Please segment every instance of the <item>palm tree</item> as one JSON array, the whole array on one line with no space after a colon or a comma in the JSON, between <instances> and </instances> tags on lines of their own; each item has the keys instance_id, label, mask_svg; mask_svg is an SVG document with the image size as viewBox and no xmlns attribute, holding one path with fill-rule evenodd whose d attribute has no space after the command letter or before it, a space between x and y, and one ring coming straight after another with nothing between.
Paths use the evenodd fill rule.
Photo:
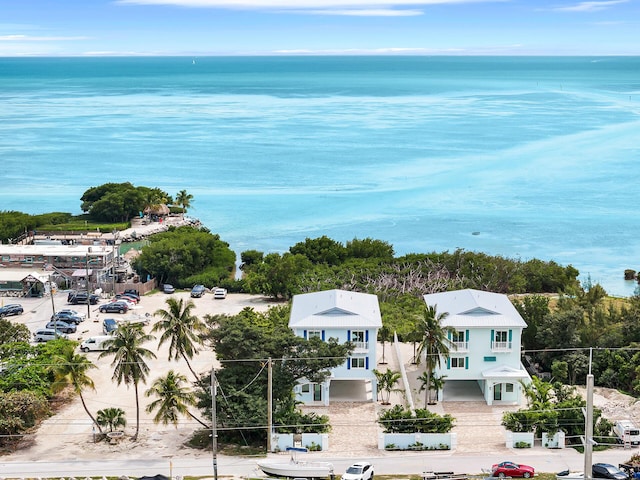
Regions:
<instances>
[{"instance_id":1,"label":"palm tree","mask_svg":"<svg viewBox=\"0 0 640 480\"><path fill-rule=\"evenodd\" d=\"M450 349L455 346L448 337L449 332L455 331L452 327L443 327L442 322L449 314L445 312L438 314L435 306L427 306L423 316L419 321L417 325L421 333L422 338L418 346L417 358L418 362L423 353L426 355L425 366L427 377L427 387L425 393L425 406L429 401L431 387L431 383L430 379L436 367L440 368L441 362L441 358L449 358Z\"/></svg>"},{"instance_id":2,"label":"palm tree","mask_svg":"<svg viewBox=\"0 0 640 480\"><path fill-rule=\"evenodd\" d=\"M117 408L105 408L97 412L97 421L100 425L109 427L109 431L113 432L114 428L126 426L126 422L125 413L123 409Z\"/></svg>"},{"instance_id":3,"label":"palm tree","mask_svg":"<svg viewBox=\"0 0 640 480\"><path fill-rule=\"evenodd\" d=\"M70 384L73 388L74 392L78 394L85 411L92 421L97 427L100 434L103 433L101 427L88 409L85 402L82 392L84 388L90 388L95 391L95 385L93 381L87 374L88 369L98 368L84 356L76 353L73 345L65 345L61 352L53 357L52 362L53 365L52 370L54 377L54 382L52 388L54 392L60 391Z\"/></svg>"},{"instance_id":4,"label":"palm tree","mask_svg":"<svg viewBox=\"0 0 640 480\"><path fill-rule=\"evenodd\" d=\"M190 207L191 207L191 202L193 199L193 195L189 194L188 194L186 190L181 190L177 195L175 200L182 208L182 216L184 219L184 214L186 209Z\"/></svg>"},{"instance_id":5,"label":"palm tree","mask_svg":"<svg viewBox=\"0 0 640 480\"><path fill-rule=\"evenodd\" d=\"M211 428L189 412L188 407L196 405L197 401L196 395L183 385L188 381L185 376L170 370L165 377L161 377L155 380L152 386L145 393L146 397L154 396L159 397L146 407L146 411L150 413L157 409L157 412L154 418L154 422L166 425L170 423L177 427L178 419L180 415L189 416L197 421L206 428Z\"/></svg>"},{"instance_id":6,"label":"palm tree","mask_svg":"<svg viewBox=\"0 0 640 480\"><path fill-rule=\"evenodd\" d=\"M197 334L206 330L206 325L196 316L191 313L196 305L190 300L185 303L183 299L178 299L171 297L165 300L169 308L167 310L159 309L153 314L160 316L161 320L153 326L152 332L163 331L159 341L159 346L165 342L170 340L169 355L169 360L176 360L181 356L185 361L189 369L197 380L199 380L198 376L191 366L189 362L197 351L196 346L202 344L202 340Z\"/></svg>"},{"instance_id":7,"label":"palm tree","mask_svg":"<svg viewBox=\"0 0 640 480\"><path fill-rule=\"evenodd\" d=\"M377 381L378 389L381 393L381 400L383 405L390 405L390 396L392 392L401 392L402 390L395 387L401 377L400 373L396 371L393 371L387 368L386 372L381 372L375 369L373 371Z\"/></svg>"},{"instance_id":8,"label":"palm tree","mask_svg":"<svg viewBox=\"0 0 640 480\"><path fill-rule=\"evenodd\" d=\"M391 329L384 325L378 330L378 339L382 344L382 360L381 364L386 364L385 357L385 343L391 341Z\"/></svg>"},{"instance_id":9,"label":"palm tree","mask_svg":"<svg viewBox=\"0 0 640 480\"><path fill-rule=\"evenodd\" d=\"M428 388L432 390L438 391L444 387L444 380L447 376L446 375L436 376L430 376L426 370L417 378L420 380L421 384L419 391L420 392ZM427 409L428 401L427 397L425 395L425 404L424 408Z\"/></svg>"},{"instance_id":10,"label":"palm tree","mask_svg":"<svg viewBox=\"0 0 640 480\"><path fill-rule=\"evenodd\" d=\"M141 324L122 324L115 332L112 339L105 341L103 345L107 350L100 354L99 358L109 355L113 355L114 359L111 365L115 368L112 379L117 381L117 384L133 385L135 390L136 410L136 430L132 440L137 440L139 432L140 419L138 386L140 382L145 382L149 371L149 367L144 360L157 357L153 352L143 347L142 344L156 338L143 332Z\"/></svg>"}]
</instances>

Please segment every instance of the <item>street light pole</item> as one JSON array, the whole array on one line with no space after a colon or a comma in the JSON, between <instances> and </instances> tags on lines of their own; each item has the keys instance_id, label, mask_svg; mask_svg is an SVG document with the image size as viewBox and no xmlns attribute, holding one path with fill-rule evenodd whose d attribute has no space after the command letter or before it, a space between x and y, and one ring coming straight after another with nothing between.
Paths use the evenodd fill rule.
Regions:
<instances>
[{"instance_id":1,"label":"street light pole","mask_svg":"<svg viewBox=\"0 0 640 480\"><path fill-rule=\"evenodd\" d=\"M87 252L85 257L86 277L86 282L87 304L87 317L89 320L90 316L90 302L89 281L89 254L91 251L91 247L88 247Z\"/></svg>"}]
</instances>

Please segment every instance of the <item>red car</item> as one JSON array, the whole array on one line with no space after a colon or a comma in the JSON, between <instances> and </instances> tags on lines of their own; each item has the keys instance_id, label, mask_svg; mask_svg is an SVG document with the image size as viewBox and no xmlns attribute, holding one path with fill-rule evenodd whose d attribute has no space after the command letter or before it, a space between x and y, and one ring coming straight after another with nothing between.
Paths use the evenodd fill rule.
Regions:
<instances>
[{"instance_id":1,"label":"red car","mask_svg":"<svg viewBox=\"0 0 640 480\"><path fill-rule=\"evenodd\" d=\"M512 462L503 462L498 464L494 464L492 467L492 477L498 477L502 478L507 477L518 477L529 478L534 476L534 468L530 466L521 464L517 464Z\"/></svg>"}]
</instances>

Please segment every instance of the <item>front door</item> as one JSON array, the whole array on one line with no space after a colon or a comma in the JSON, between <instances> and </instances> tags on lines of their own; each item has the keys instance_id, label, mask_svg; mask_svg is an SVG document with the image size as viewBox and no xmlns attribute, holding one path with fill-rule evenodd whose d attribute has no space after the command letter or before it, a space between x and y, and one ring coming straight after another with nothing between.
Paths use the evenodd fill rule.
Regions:
<instances>
[{"instance_id":1,"label":"front door","mask_svg":"<svg viewBox=\"0 0 640 480\"><path fill-rule=\"evenodd\" d=\"M502 388L502 384L499 383L494 385L494 398L492 399L499 401L502 399L501 394Z\"/></svg>"},{"instance_id":2,"label":"front door","mask_svg":"<svg viewBox=\"0 0 640 480\"><path fill-rule=\"evenodd\" d=\"M314 384L313 399L313 400L318 402L322 401L322 384Z\"/></svg>"}]
</instances>

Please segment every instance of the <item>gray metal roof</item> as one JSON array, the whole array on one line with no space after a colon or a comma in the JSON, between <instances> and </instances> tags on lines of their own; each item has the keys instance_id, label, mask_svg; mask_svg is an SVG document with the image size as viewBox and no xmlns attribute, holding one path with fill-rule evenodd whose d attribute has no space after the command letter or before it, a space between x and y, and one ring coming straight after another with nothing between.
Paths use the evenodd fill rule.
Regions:
<instances>
[{"instance_id":1,"label":"gray metal roof","mask_svg":"<svg viewBox=\"0 0 640 480\"><path fill-rule=\"evenodd\" d=\"M481 327L515 327L526 328L527 325L506 295L470 289L423 295L427 305L434 306L438 314L448 312L447 316L442 322L442 326L458 328Z\"/></svg>"},{"instance_id":2,"label":"gray metal roof","mask_svg":"<svg viewBox=\"0 0 640 480\"><path fill-rule=\"evenodd\" d=\"M330 290L297 295L293 297L289 326L291 328L380 328L382 324L377 295L335 289Z\"/></svg>"}]
</instances>

